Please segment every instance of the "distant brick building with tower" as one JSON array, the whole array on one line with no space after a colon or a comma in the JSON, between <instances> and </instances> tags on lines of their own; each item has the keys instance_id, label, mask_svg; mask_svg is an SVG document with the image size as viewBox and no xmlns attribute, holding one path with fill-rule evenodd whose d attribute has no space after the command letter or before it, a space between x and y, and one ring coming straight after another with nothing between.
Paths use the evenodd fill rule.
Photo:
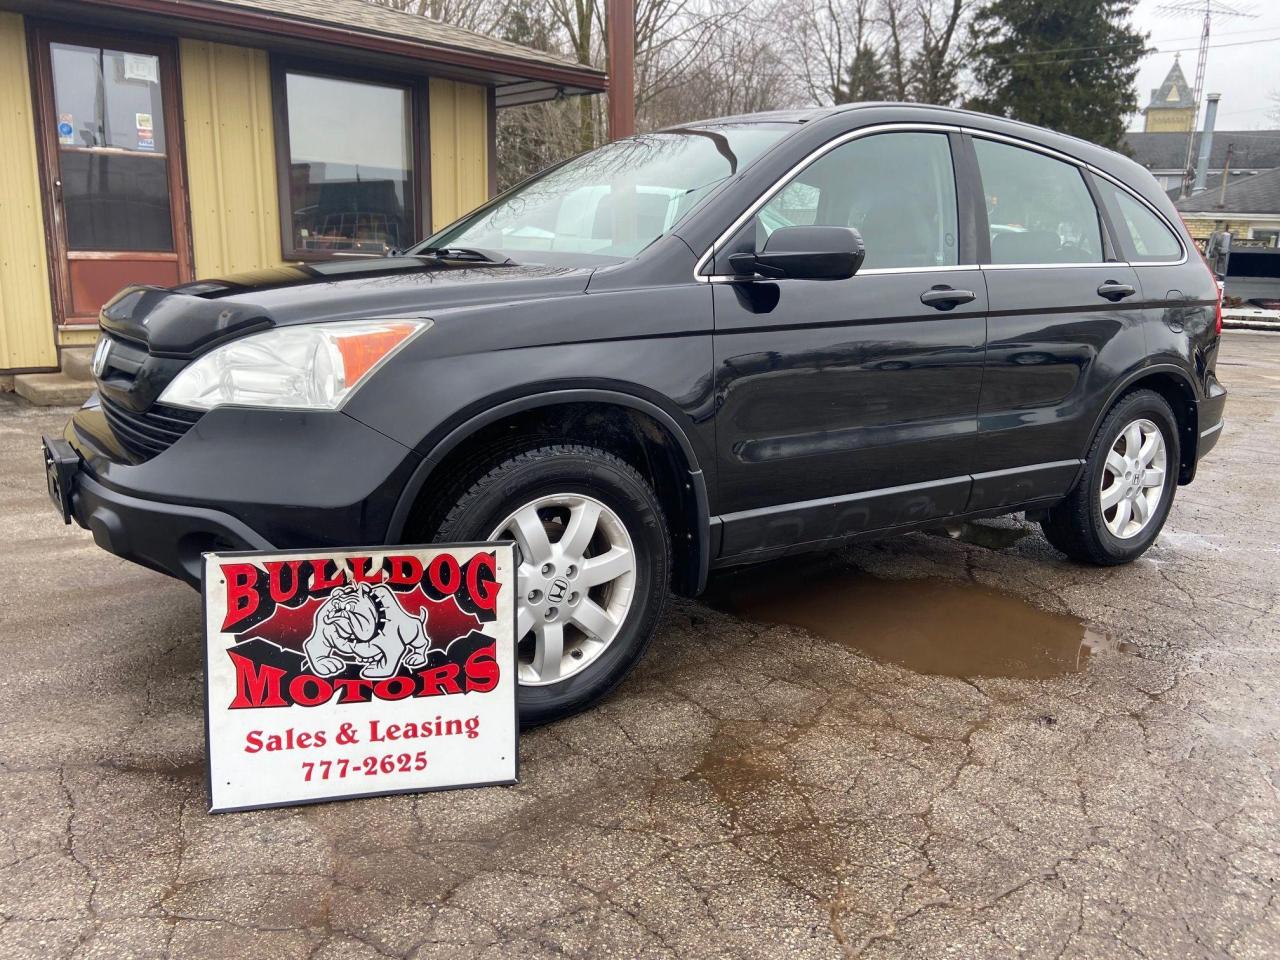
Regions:
<instances>
[{"instance_id":1,"label":"distant brick building with tower","mask_svg":"<svg viewBox=\"0 0 1280 960\"><path fill-rule=\"evenodd\" d=\"M1195 122L1196 108L1193 89L1184 74L1176 54L1174 63L1160 87L1153 90L1150 102L1143 110L1144 118L1144 133L1186 133L1192 130Z\"/></svg>"}]
</instances>

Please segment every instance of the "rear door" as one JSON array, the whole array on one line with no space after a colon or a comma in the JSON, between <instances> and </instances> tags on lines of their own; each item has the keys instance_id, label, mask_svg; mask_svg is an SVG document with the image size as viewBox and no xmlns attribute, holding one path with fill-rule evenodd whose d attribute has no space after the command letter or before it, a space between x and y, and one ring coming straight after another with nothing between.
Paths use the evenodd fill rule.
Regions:
<instances>
[{"instance_id":1,"label":"rear door","mask_svg":"<svg viewBox=\"0 0 1280 960\"><path fill-rule=\"evenodd\" d=\"M1085 170L1067 158L1020 143L974 135L971 141L985 199L989 249L982 258L990 305L987 353L979 410L979 434L970 509L996 508L1064 494L1073 482L1099 409L1121 371L1114 368L1117 357L1143 358L1142 300L1135 271L1112 249L1106 222L1099 212Z\"/></svg>"},{"instance_id":2,"label":"rear door","mask_svg":"<svg viewBox=\"0 0 1280 960\"><path fill-rule=\"evenodd\" d=\"M960 201L948 130L935 128L859 132L846 136L777 188L717 252L714 291L719 490L724 555L766 554L801 544L960 512L968 496L985 334L986 295ZM732 253L759 248L772 229L803 224L854 226L863 234L868 256L859 274L846 280L732 280L727 261Z\"/></svg>"}]
</instances>

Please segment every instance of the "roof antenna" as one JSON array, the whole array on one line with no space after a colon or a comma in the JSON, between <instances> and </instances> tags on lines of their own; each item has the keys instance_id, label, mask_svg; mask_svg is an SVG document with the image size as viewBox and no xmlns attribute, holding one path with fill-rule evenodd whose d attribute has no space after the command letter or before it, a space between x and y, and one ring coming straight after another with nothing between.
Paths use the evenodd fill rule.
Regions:
<instances>
[{"instance_id":1,"label":"roof antenna","mask_svg":"<svg viewBox=\"0 0 1280 960\"><path fill-rule=\"evenodd\" d=\"M1257 18L1248 8L1229 5L1219 0L1172 0L1157 7L1158 12L1170 17L1180 17L1189 14L1203 14L1202 28L1193 93L1193 115L1188 134L1187 147L1179 198L1183 199L1189 195L1195 174L1193 162L1194 156L1194 138L1198 126L1203 92L1212 18ZM1175 53L1175 63L1179 60Z\"/></svg>"}]
</instances>

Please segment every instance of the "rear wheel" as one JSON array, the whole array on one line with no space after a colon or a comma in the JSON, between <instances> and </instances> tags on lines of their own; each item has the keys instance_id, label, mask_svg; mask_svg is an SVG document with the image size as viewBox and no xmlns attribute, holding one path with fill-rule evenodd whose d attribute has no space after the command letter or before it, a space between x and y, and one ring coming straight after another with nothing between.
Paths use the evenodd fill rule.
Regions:
<instances>
[{"instance_id":1,"label":"rear wheel","mask_svg":"<svg viewBox=\"0 0 1280 960\"><path fill-rule=\"evenodd\" d=\"M637 470L607 451L580 445L558 444L507 455L479 472L457 492L454 504L435 531L435 541L514 540L517 544L518 574L517 612L519 703L523 725L544 723L583 710L610 692L639 660L656 629L667 595L670 561L669 537L659 501Z\"/></svg>"},{"instance_id":2,"label":"rear wheel","mask_svg":"<svg viewBox=\"0 0 1280 960\"><path fill-rule=\"evenodd\" d=\"M1151 390L1138 390L1120 399L1102 424L1086 462L1083 478L1066 500L1051 509L1041 525L1050 543L1073 559L1098 565L1126 564L1141 555L1156 540L1170 510L1176 489L1179 458L1178 430L1173 413L1165 399Z\"/></svg>"}]
</instances>

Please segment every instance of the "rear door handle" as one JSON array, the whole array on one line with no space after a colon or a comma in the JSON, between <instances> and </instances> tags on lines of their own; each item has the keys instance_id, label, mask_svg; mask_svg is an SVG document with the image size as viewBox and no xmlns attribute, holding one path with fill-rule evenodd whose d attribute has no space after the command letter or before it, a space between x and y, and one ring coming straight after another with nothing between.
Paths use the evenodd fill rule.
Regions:
<instances>
[{"instance_id":1,"label":"rear door handle","mask_svg":"<svg viewBox=\"0 0 1280 960\"><path fill-rule=\"evenodd\" d=\"M920 295L921 303L939 310L949 310L960 304L968 303L976 299L976 295L973 291L955 289L947 285L936 285Z\"/></svg>"},{"instance_id":2,"label":"rear door handle","mask_svg":"<svg viewBox=\"0 0 1280 960\"><path fill-rule=\"evenodd\" d=\"M1105 299L1116 302L1135 294L1136 290L1132 285L1111 281L1106 281L1097 288L1097 294Z\"/></svg>"}]
</instances>

